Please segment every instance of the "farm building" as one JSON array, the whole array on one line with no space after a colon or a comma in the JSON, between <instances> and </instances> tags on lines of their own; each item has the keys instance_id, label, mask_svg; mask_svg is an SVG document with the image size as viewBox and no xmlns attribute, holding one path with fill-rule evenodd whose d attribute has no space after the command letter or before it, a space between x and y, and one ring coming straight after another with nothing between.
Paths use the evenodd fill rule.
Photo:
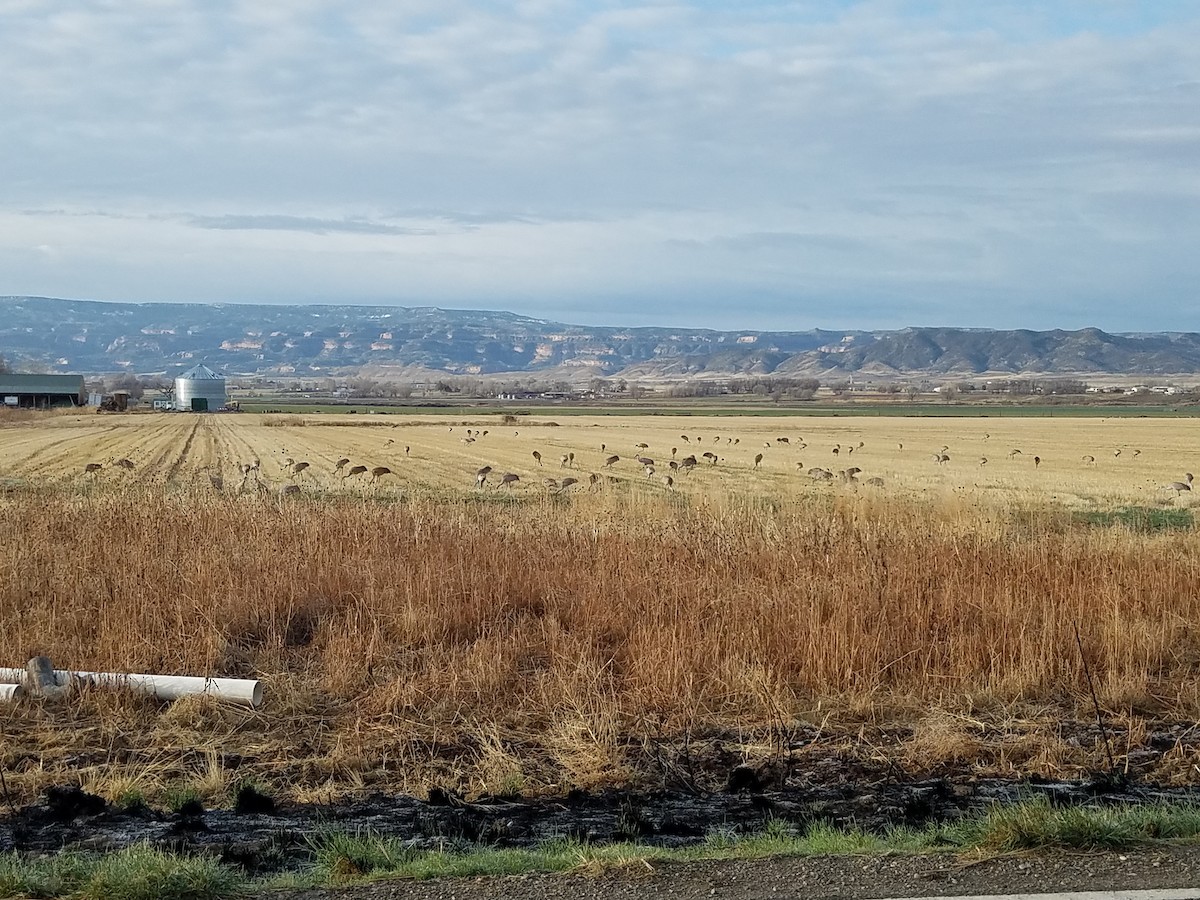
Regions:
<instances>
[{"instance_id":1,"label":"farm building","mask_svg":"<svg viewBox=\"0 0 1200 900\"><path fill-rule=\"evenodd\" d=\"M204 365L197 365L175 379L175 406L177 410L201 412L218 410L225 407L227 398L225 377Z\"/></svg>"},{"instance_id":2,"label":"farm building","mask_svg":"<svg viewBox=\"0 0 1200 900\"><path fill-rule=\"evenodd\" d=\"M86 398L83 376L78 375L4 374L0 374L0 401L8 407L40 409L67 406L83 406Z\"/></svg>"}]
</instances>

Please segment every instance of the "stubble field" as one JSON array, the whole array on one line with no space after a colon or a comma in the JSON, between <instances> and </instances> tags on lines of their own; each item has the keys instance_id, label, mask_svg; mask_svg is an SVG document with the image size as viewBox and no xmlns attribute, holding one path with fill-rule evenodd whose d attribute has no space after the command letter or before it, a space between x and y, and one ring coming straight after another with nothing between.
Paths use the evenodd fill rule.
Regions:
<instances>
[{"instance_id":1,"label":"stubble field","mask_svg":"<svg viewBox=\"0 0 1200 900\"><path fill-rule=\"evenodd\" d=\"M1190 497L1164 488L1200 463L1199 425L1190 420L1111 419L834 417L828 418L660 416L531 417L506 426L499 415L457 420L441 416L206 416L168 415L112 417L80 415L2 425L0 476L40 483L209 487L213 476L235 491L242 478L238 464L261 461L255 480L270 488L296 483L304 493L450 496L472 492L479 467L492 466L487 487L496 488L502 473L520 476L505 492L523 496L559 489L545 480L579 479L574 491L589 488L589 475L647 493L666 491L664 476L673 477L673 488L692 496L724 493L772 498L844 486L837 473L856 467L857 489L878 477L887 496L942 496L953 493L1010 503L1053 503L1067 508L1104 510L1124 505L1188 508ZM343 477L354 465L390 468L389 475ZM699 463L688 477L669 467L690 455ZM805 474L812 468L826 468L834 477L824 485ZM287 459L311 464L298 476L282 468ZM654 475L648 478L638 456L654 460ZM129 459L136 467L127 471L111 464L117 459ZM84 475L88 463L102 463L101 471ZM339 474L333 468L343 457L350 461ZM621 460L606 468L605 461L615 454Z\"/></svg>"},{"instance_id":2,"label":"stubble field","mask_svg":"<svg viewBox=\"0 0 1200 900\"><path fill-rule=\"evenodd\" d=\"M221 708L206 699L163 706L135 698L84 693L61 705L25 702L0 708L0 762L15 797L29 799L44 785L73 778L109 797L162 797L185 786L212 801L248 777L296 799L330 799L371 789L421 792L436 784L467 794L564 792L570 788L625 784L719 786L740 765L769 780L869 778L896 774L1077 775L1105 764L1082 662L1088 660L1121 766L1171 783L1194 781L1200 743L1188 725L1200 717L1200 564L1188 493L1162 489L1194 467L1196 424L1188 420L606 417L532 417L505 425L500 417L89 415L0 421L0 520L8 549L0 560L0 666L45 653L65 668L261 677L268 699L258 712ZM342 478L334 467L342 459L391 474ZM689 475L670 470L671 453L700 461ZM476 489L476 470L492 466L487 486ZM300 474L283 470L286 459L310 464ZM805 473L819 466L835 475L820 482ZM506 488L494 484L506 472L521 478ZM655 460L648 478L638 454Z\"/></svg>"}]
</instances>

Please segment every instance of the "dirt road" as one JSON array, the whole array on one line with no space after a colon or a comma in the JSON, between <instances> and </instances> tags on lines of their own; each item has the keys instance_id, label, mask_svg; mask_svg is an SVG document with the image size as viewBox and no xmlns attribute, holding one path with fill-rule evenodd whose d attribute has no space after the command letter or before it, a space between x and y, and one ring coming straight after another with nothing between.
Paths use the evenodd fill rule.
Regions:
<instances>
[{"instance_id":1,"label":"dirt road","mask_svg":"<svg viewBox=\"0 0 1200 900\"><path fill-rule=\"evenodd\" d=\"M271 894L272 900L494 900L517 897L539 900L668 900L723 898L736 900L779 900L790 897L818 900L1012 893L1039 893L1062 890L1084 891L1195 887L1200 884L1200 847L1175 846L1129 852L1085 854L1044 853L979 860L947 855L904 857L817 857L669 865L596 875L531 876L430 882L395 882L355 888Z\"/></svg>"}]
</instances>

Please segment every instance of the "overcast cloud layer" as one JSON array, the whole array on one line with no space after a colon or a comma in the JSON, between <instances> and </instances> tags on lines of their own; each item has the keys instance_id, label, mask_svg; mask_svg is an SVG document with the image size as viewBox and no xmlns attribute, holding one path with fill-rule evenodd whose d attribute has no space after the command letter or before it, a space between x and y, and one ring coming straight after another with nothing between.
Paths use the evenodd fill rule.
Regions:
<instances>
[{"instance_id":1,"label":"overcast cloud layer","mask_svg":"<svg viewBox=\"0 0 1200 900\"><path fill-rule=\"evenodd\" d=\"M863 2L757 0L676 2L203 0L0 0L0 292L117 300L388 303L506 309L564 321L790 329L933 324L1040 328L1094 325L1113 330L1200 329L1200 3L1110 0Z\"/></svg>"}]
</instances>

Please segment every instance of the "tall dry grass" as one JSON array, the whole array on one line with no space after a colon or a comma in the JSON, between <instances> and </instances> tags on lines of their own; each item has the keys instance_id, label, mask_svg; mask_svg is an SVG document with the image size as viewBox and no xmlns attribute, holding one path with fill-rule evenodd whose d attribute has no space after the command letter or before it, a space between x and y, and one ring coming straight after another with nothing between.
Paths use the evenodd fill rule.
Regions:
<instances>
[{"instance_id":1,"label":"tall dry grass","mask_svg":"<svg viewBox=\"0 0 1200 900\"><path fill-rule=\"evenodd\" d=\"M49 740L67 756L75 741L116 741L93 765L156 766L155 747L178 754L169 771L213 763L194 754L237 746L252 770L287 780L300 794L462 776L464 787L589 785L635 776L629 749L650 736L723 732L752 735L802 720L843 732L864 722L921 724L915 737L970 761L959 734L939 739L947 715L960 722L1041 709L1045 721L1086 716L1086 685L1073 630L1077 623L1102 703L1112 712L1134 717L1195 719L1200 711L1200 562L1194 531L1154 534L1072 526L1050 511L996 509L949 500L919 505L843 496L767 503L726 495L695 501L622 493L517 503L419 500L391 505L349 500L287 502L98 490L78 495L18 491L1 502L0 665L17 665L39 652L75 669L262 676L269 686L266 710L256 715L183 706L165 713L88 698L67 714L41 707L0 711L0 723L26 752ZM36 785L53 753L20 784Z\"/></svg>"}]
</instances>

